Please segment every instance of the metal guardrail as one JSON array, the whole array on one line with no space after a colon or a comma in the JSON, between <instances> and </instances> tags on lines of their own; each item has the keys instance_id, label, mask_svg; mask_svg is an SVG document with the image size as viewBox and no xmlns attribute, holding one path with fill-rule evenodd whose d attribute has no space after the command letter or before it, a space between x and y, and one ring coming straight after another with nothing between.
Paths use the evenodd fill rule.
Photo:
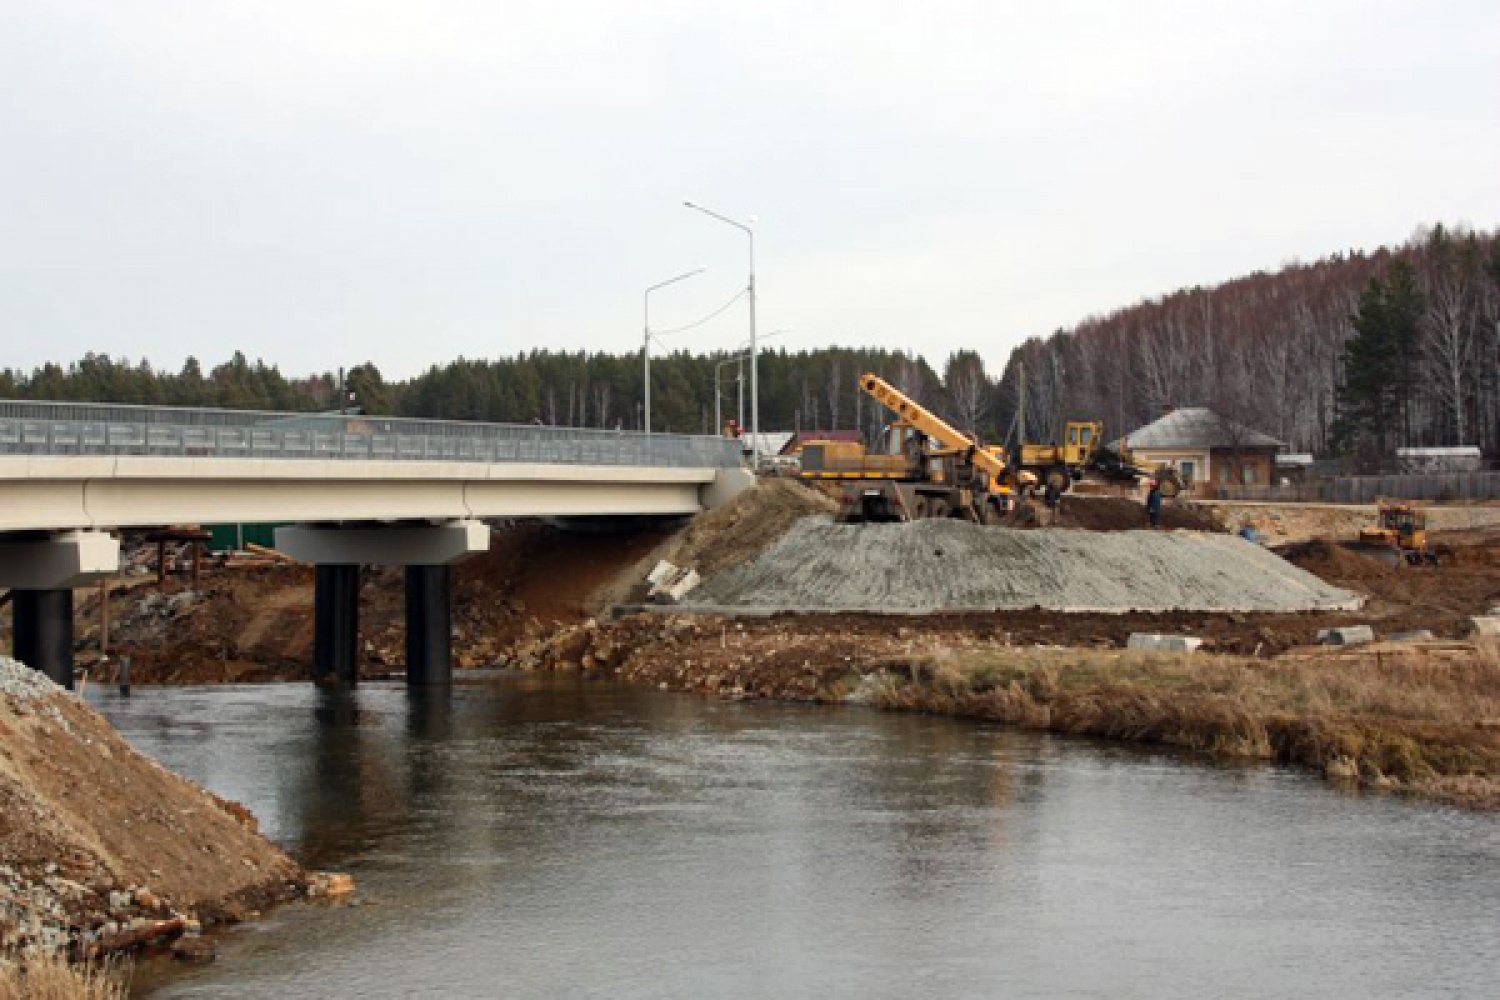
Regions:
<instances>
[{"instance_id":1,"label":"metal guardrail","mask_svg":"<svg viewBox=\"0 0 1500 1000\"><path fill-rule=\"evenodd\" d=\"M493 424L329 414L310 414L76 403L48 403L0 400L0 455L135 455L269 459L508 462L709 468L735 468L742 462L737 442L718 437L597 430L530 425Z\"/></svg>"}]
</instances>

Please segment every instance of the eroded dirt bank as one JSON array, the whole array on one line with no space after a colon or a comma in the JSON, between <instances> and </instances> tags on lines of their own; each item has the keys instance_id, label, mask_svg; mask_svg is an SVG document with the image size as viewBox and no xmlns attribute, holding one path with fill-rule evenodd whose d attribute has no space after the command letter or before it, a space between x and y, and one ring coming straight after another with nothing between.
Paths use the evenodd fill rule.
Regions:
<instances>
[{"instance_id":1,"label":"eroded dirt bank","mask_svg":"<svg viewBox=\"0 0 1500 1000\"><path fill-rule=\"evenodd\" d=\"M169 943L185 954L201 953L210 947L196 936L205 926L238 919L271 903L305 892L309 883L301 867L258 833L255 819L239 804L222 800L133 750L100 715L31 668L0 656L0 953L66 953L82 958L156 942Z\"/></svg>"}]
</instances>

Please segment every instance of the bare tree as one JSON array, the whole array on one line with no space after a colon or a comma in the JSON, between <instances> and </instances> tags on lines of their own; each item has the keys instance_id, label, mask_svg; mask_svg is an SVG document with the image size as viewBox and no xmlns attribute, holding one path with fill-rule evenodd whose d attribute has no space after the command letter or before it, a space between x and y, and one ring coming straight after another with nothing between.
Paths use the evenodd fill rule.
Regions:
<instances>
[{"instance_id":1,"label":"bare tree","mask_svg":"<svg viewBox=\"0 0 1500 1000\"><path fill-rule=\"evenodd\" d=\"M951 354L945 366L945 387L955 408L955 413L962 429L977 439L979 425L986 414L990 397L991 385L985 373L983 362L977 353L970 351L961 351Z\"/></svg>"},{"instance_id":2,"label":"bare tree","mask_svg":"<svg viewBox=\"0 0 1500 1000\"><path fill-rule=\"evenodd\" d=\"M837 430L840 426L840 416L841 400L845 390L844 379L844 370L840 358L835 354L830 360L826 369L826 393L830 421L828 429Z\"/></svg>"},{"instance_id":3,"label":"bare tree","mask_svg":"<svg viewBox=\"0 0 1500 1000\"><path fill-rule=\"evenodd\" d=\"M1471 396L1470 384L1475 368L1475 350L1480 340L1476 296L1481 264L1477 244L1467 241L1455 241L1438 228L1428 242L1429 265L1426 271L1426 297L1428 304L1422 323L1423 352L1433 370L1432 388L1441 406L1451 418L1455 444L1463 444L1467 441L1465 410Z\"/></svg>"}]
</instances>

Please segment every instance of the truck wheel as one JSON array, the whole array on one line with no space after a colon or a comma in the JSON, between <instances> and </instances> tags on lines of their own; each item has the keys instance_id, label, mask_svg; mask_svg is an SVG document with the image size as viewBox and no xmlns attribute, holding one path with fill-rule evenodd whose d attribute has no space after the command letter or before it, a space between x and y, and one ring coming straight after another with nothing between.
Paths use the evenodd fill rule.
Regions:
<instances>
[{"instance_id":1,"label":"truck wheel","mask_svg":"<svg viewBox=\"0 0 1500 1000\"><path fill-rule=\"evenodd\" d=\"M1062 465L1050 467L1045 474L1044 483L1060 494L1066 492L1071 484L1071 477L1066 466Z\"/></svg>"}]
</instances>

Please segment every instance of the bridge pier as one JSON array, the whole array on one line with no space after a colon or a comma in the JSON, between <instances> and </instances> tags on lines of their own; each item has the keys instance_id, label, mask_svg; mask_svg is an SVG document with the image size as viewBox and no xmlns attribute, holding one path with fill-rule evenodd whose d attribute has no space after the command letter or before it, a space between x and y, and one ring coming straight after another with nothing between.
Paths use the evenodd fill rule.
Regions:
<instances>
[{"instance_id":1,"label":"bridge pier","mask_svg":"<svg viewBox=\"0 0 1500 1000\"><path fill-rule=\"evenodd\" d=\"M407 684L413 689L445 687L451 683L451 566L489 548L489 527L478 521L459 521L436 525L408 525L332 527L295 526L276 529L276 547L297 560L316 564L314 679L319 683L353 687L357 680L358 648L358 570L360 565L401 566L405 570Z\"/></svg>"},{"instance_id":2,"label":"bridge pier","mask_svg":"<svg viewBox=\"0 0 1500 1000\"><path fill-rule=\"evenodd\" d=\"M44 673L56 683L68 689L74 688L73 667L74 624L73 619L73 593L71 589L52 589L44 590L18 589L13 592L14 634L14 658Z\"/></svg>"},{"instance_id":3,"label":"bridge pier","mask_svg":"<svg viewBox=\"0 0 1500 1000\"><path fill-rule=\"evenodd\" d=\"M358 617L360 566L356 564L318 564L315 569L315 591L313 679L320 686L352 688L358 681Z\"/></svg>"},{"instance_id":4,"label":"bridge pier","mask_svg":"<svg viewBox=\"0 0 1500 1000\"><path fill-rule=\"evenodd\" d=\"M405 568L406 654L407 682L410 687L433 686L448 686L451 682L451 568L447 565L410 565Z\"/></svg>"},{"instance_id":5,"label":"bridge pier","mask_svg":"<svg viewBox=\"0 0 1500 1000\"><path fill-rule=\"evenodd\" d=\"M41 671L64 688L73 688L74 647L73 588L90 586L119 570L119 541L104 532L72 531L54 534L44 533L0 535L0 587L11 590L13 611L13 650L15 658Z\"/></svg>"}]
</instances>

